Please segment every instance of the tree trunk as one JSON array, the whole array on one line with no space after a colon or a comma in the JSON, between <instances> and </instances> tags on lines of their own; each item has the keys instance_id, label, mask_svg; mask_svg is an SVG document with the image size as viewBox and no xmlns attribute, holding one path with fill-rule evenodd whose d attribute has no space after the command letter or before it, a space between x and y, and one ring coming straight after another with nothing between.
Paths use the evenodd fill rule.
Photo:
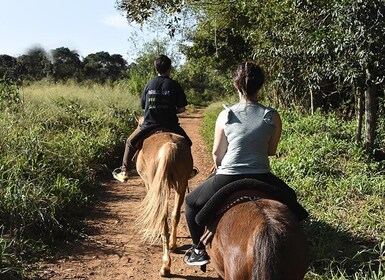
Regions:
<instances>
[{"instance_id":1,"label":"tree trunk","mask_svg":"<svg viewBox=\"0 0 385 280\"><path fill-rule=\"evenodd\" d=\"M355 93L356 99L356 114L357 122L356 139L356 143L359 144L361 143L362 133L363 118L364 108L364 94L363 90L359 88L355 88L356 94Z\"/></svg>"},{"instance_id":2,"label":"tree trunk","mask_svg":"<svg viewBox=\"0 0 385 280\"><path fill-rule=\"evenodd\" d=\"M368 88L365 93L365 149L368 154L372 153L374 145L376 126L377 100L377 87L378 86L369 81Z\"/></svg>"},{"instance_id":3,"label":"tree trunk","mask_svg":"<svg viewBox=\"0 0 385 280\"><path fill-rule=\"evenodd\" d=\"M311 115L314 115L314 100L313 91L314 90L310 89L310 105Z\"/></svg>"}]
</instances>

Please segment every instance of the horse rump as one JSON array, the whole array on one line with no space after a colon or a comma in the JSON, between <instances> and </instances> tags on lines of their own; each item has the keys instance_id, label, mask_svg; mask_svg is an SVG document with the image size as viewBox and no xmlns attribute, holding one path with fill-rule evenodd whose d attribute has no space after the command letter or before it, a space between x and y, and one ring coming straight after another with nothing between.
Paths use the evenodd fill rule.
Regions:
<instances>
[{"instance_id":1,"label":"horse rump","mask_svg":"<svg viewBox=\"0 0 385 280\"><path fill-rule=\"evenodd\" d=\"M261 199L255 202L255 206L259 209L259 213L264 217L260 227L256 227L254 235L255 241L253 248L254 261L251 280L298 280L303 279L307 269L308 263L308 256L306 240L305 236L296 216L290 211L286 205L274 200Z\"/></svg>"}]
</instances>

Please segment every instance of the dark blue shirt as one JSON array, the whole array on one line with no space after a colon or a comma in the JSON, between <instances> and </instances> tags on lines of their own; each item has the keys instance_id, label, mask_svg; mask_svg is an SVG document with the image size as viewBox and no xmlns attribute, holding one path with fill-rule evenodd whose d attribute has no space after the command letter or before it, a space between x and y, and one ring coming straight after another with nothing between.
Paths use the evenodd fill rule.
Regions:
<instances>
[{"instance_id":1,"label":"dark blue shirt","mask_svg":"<svg viewBox=\"0 0 385 280\"><path fill-rule=\"evenodd\" d=\"M177 114L177 109L184 107L187 105L186 95L178 82L166 76L158 76L147 83L142 94L141 103L142 109L144 109L144 121L142 126L160 125L167 127L174 127L179 125Z\"/></svg>"}]
</instances>

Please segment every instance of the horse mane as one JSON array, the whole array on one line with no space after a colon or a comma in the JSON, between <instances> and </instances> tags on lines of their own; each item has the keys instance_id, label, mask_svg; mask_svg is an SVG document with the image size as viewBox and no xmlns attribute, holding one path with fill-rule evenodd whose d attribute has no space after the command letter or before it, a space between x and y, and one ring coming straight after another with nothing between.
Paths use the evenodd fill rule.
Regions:
<instances>
[{"instance_id":1,"label":"horse mane","mask_svg":"<svg viewBox=\"0 0 385 280\"><path fill-rule=\"evenodd\" d=\"M139 215L136 221L137 224L141 229L142 236L143 240L154 243L159 239L164 229L165 221L168 215L168 199L170 195L170 188L177 188L171 166L175 160L177 148L177 144L173 142L167 142L162 145L159 151L156 158L154 158L154 162L158 161L154 177L146 195L139 207Z\"/></svg>"},{"instance_id":2,"label":"horse mane","mask_svg":"<svg viewBox=\"0 0 385 280\"><path fill-rule=\"evenodd\" d=\"M261 226L263 228L257 229L260 233L255 235L255 245L253 250L254 260L254 265L252 275L252 280L266 280L285 279L283 263L282 264L285 239L285 221L286 217L282 217L276 207L280 207L278 204L274 206L275 208L270 207L269 202L256 201L255 204L257 208L259 208L261 215L263 215L264 221Z\"/></svg>"}]
</instances>

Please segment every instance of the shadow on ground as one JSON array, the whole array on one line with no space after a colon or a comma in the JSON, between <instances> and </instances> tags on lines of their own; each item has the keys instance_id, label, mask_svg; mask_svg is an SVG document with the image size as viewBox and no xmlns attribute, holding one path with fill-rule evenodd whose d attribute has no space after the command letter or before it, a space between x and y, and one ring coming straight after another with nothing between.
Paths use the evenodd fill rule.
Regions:
<instances>
[{"instance_id":1,"label":"shadow on ground","mask_svg":"<svg viewBox=\"0 0 385 280\"><path fill-rule=\"evenodd\" d=\"M316 273L321 275L332 272L338 274L343 272L350 277L359 272L369 275L371 271L379 271L381 264L381 258L377 242L371 240L363 239L354 236L350 233L342 229L334 227L322 221L305 221L304 227L308 240L311 258L310 268Z\"/></svg>"}]
</instances>

